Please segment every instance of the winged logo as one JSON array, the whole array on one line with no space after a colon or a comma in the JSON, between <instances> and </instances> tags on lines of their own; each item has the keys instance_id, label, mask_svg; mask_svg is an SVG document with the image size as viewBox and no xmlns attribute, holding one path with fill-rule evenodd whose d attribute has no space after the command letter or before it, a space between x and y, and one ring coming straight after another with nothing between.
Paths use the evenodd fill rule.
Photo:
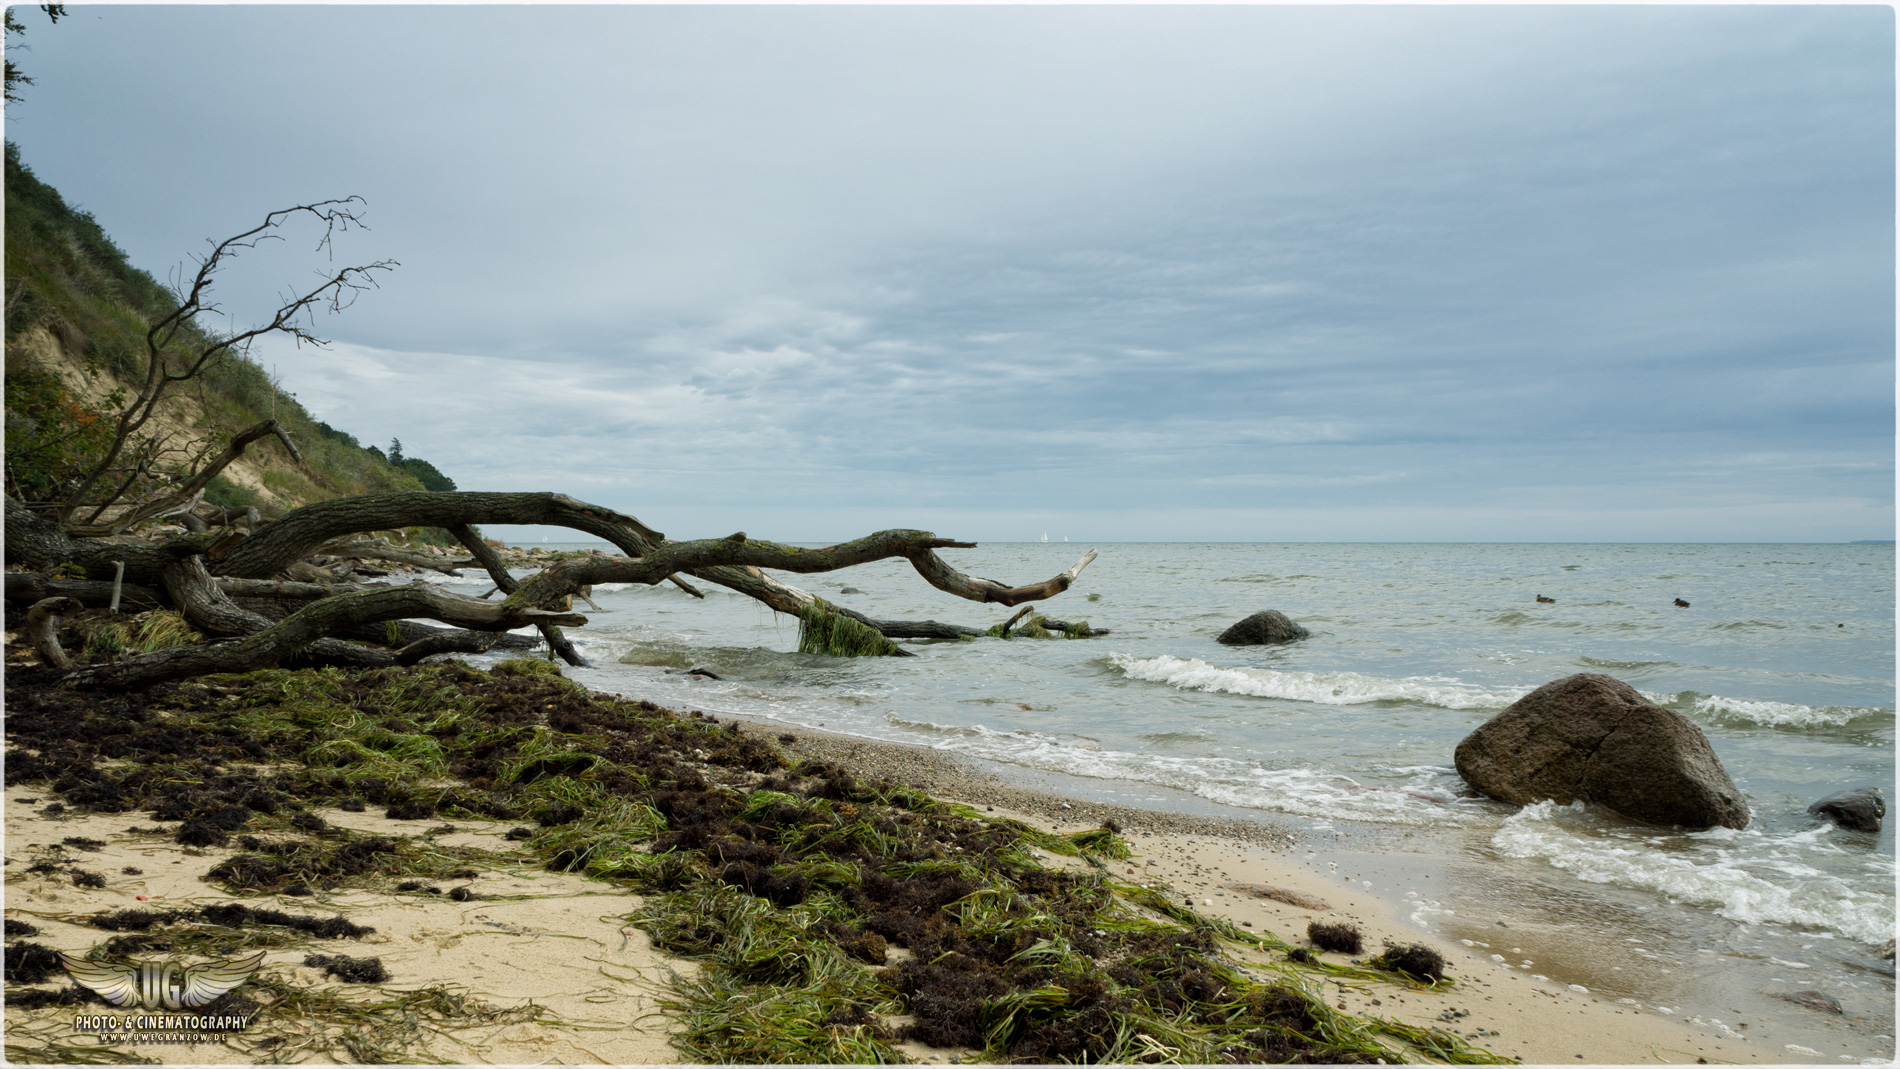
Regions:
<instances>
[{"instance_id":1,"label":"winged logo","mask_svg":"<svg viewBox=\"0 0 1900 1069\"><path fill-rule=\"evenodd\" d=\"M127 1006L137 1002L147 1009L165 1008L174 1010L204 1006L245 982L261 967L266 952L260 950L250 958L212 961L182 968L175 962L144 963L137 965L121 965L92 961L60 953L62 964L75 982L94 991L114 1005Z\"/></svg>"}]
</instances>

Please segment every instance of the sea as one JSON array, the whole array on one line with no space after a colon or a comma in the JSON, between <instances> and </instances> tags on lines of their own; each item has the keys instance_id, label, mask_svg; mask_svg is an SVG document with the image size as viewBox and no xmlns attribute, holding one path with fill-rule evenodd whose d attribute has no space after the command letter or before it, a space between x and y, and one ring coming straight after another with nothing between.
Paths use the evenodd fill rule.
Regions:
<instances>
[{"instance_id":1,"label":"sea","mask_svg":"<svg viewBox=\"0 0 1900 1069\"><path fill-rule=\"evenodd\" d=\"M673 586L596 586L587 626L569 632L594 667L569 673L589 687L682 708L924 746L964 756L1012 780L1086 798L1275 822L1348 862L1340 879L1389 898L1407 923L1481 950L1486 967L1585 988L1640 1012L1669 1014L1734 1037L1743 1022L1773 1018L1794 1043L1787 1060L1876 1061L1893 1053L1893 966L1874 952L1895 935L1895 843L1892 821L1878 835L1843 830L1807 814L1810 803L1841 790L1878 785L1891 797L1895 778L1895 564L1893 544L1075 543L999 543L941 553L957 569L1012 585L1044 580L1098 550L1073 587L1042 607L1050 618L1089 622L1092 638L906 642L914 657L847 659L797 653L799 622L706 582L698 599ZM1580 671L1611 675L1699 725L1753 813L1745 830L1651 828L1585 805L1515 807L1472 795L1452 766L1457 741L1534 688ZM877 619L939 620L987 629L1014 612L935 591L901 559L786 581ZM1215 640L1230 623L1267 608L1285 613L1311 634L1285 646L1230 647ZM1819 990L1843 1005L1840 1018L1784 999ZM473 569L448 586L479 595L490 583Z\"/></svg>"}]
</instances>

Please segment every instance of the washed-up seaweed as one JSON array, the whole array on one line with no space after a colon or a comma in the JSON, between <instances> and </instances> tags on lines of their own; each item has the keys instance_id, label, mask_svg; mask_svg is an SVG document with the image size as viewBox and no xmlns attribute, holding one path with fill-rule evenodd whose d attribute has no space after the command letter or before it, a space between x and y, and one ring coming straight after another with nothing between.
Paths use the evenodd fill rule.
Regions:
<instances>
[{"instance_id":1,"label":"washed-up seaweed","mask_svg":"<svg viewBox=\"0 0 1900 1069\"><path fill-rule=\"evenodd\" d=\"M542 670L481 672L453 663L408 669L271 671L202 679L119 696L8 683L8 771L14 782L47 781L71 806L98 811L150 810L157 821L200 822L237 839L240 851L211 876L236 891L363 884L427 890L427 879L458 878L457 857L414 837L343 834L306 811L318 805L375 806L391 814L521 821L510 836L546 867L614 882L645 897L630 917L664 949L704 965L672 988L668 1004L682 1024L675 1041L688 1059L724 1062L867 1062L904 1060L896 1044L909 1039L996 1061L1250 1062L1503 1061L1449 1033L1339 1013L1319 997L1315 977L1414 985L1405 974L1287 955L1300 947L1176 905L1164 889L1119 882L1098 867L1054 868L1039 859L1048 852L1098 860L1129 856L1128 844L1110 827L1063 836L998 819L821 760L794 761L765 737L708 717L590 693Z\"/></svg>"}]
</instances>

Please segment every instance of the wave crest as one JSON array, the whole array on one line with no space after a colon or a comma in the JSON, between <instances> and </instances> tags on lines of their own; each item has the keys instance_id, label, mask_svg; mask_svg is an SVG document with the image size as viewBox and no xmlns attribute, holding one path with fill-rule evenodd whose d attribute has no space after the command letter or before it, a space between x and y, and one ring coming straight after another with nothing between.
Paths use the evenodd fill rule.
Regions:
<instances>
[{"instance_id":1,"label":"wave crest","mask_svg":"<svg viewBox=\"0 0 1900 1069\"><path fill-rule=\"evenodd\" d=\"M1487 689L1445 677L1415 677L1393 679L1350 672L1300 672L1221 666L1197 659L1168 656L1141 658L1115 652L1107 663L1130 679L1164 684L1182 689L1344 706L1394 701L1431 705L1454 710L1500 711L1529 691Z\"/></svg>"}]
</instances>

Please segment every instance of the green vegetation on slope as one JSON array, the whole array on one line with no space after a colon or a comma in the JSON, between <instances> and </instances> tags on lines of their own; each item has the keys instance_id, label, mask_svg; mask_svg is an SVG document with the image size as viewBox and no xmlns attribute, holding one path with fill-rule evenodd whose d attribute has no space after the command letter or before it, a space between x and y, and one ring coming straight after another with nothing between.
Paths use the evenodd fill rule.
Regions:
<instances>
[{"instance_id":1,"label":"green vegetation on slope","mask_svg":"<svg viewBox=\"0 0 1900 1069\"><path fill-rule=\"evenodd\" d=\"M178 306L174 296L145 271L135 268L89 212L74 208L21 161L17 145L5 143L6 480L7 493L25 500L43 499L101 455L122 399L80 397L21 340L36 328L44 328L59 347L107 387L129 383L142 376L148 325ZM280 504L295 505L349 494L454 488L453 482L419 457L394 462L310 415L296 399L279 389L254 361L234 355L215 363L190 395L203 406L198 432L225 435L274 417L297 443L305 459L299 464L274 443L258 442L247 456L263 468L262 485ZM210 486L205 499L224 506L268 505L260 496L222 475ZM208 340L200 329L190 324L179 336L183 346Z\"/></svg>"}]
</instances>

